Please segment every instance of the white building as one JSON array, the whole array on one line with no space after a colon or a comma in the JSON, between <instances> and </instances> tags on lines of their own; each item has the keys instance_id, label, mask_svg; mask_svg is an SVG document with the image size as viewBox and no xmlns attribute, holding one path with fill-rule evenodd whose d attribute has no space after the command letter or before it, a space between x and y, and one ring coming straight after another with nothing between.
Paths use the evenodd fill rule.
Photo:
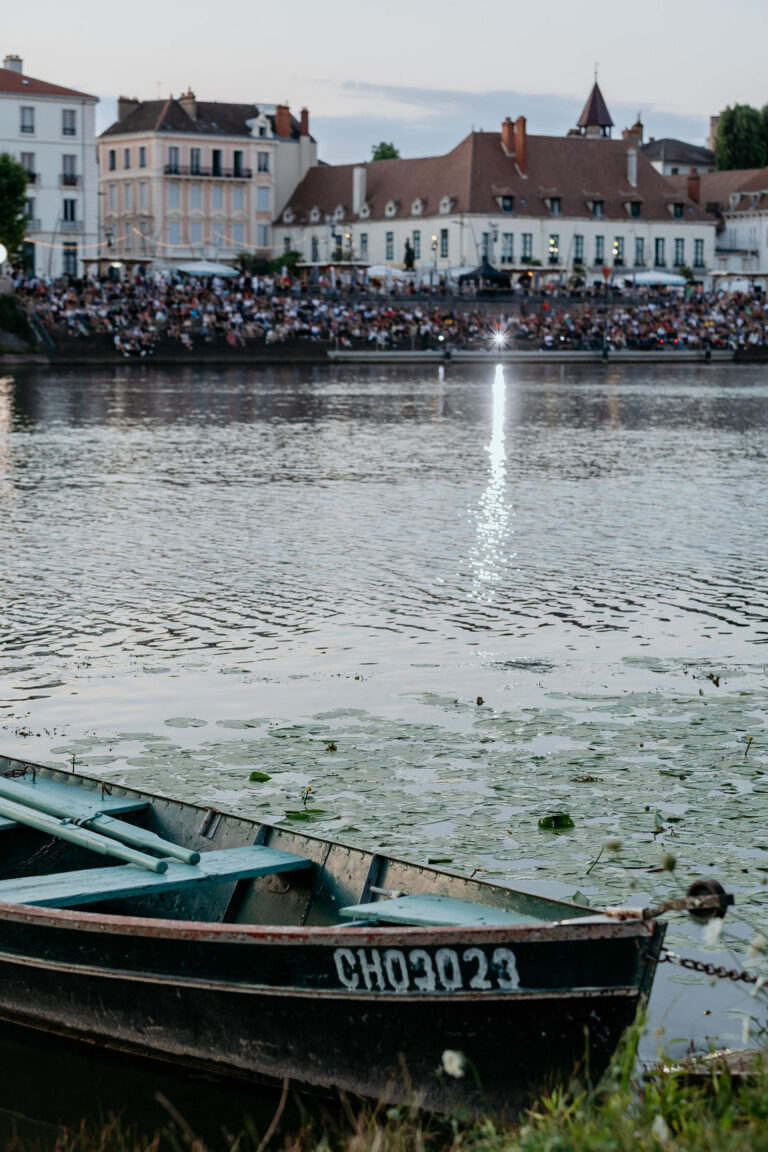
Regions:
<instances>
[{"instance_id":1,"label":"white building","mask_svg":"<svg viewBox=\"0 0 768 1152\"><path fill-rule=\"evenodd\" d=\"M378 160L359 165L319 166L308 172L275 222L275 252L298 249L307 265L326 263L335 256L370 264L403 265L407 242L423 279L433 279L449 269L478 267L484 258L514 278L533 273L539 281L558 281L583 268L589 281L651 269L663 272L690 266L698 280L708 274L714 254L715 220L683 191L676 191L639 151L639 136L630 128L619 141L611 139L611 119L596 83L576 128L564 138L527 135L525 117L505 121L497 132L473 132L447 155L417 159Z\"/></svg>"},{"instance_id":2,"label":"white building","mask_svg":"<svg viewBox=\"0 0 768 1152\"><path fill-rule=\"evenodd\" d=\"M737 277L756 282L763 288L768 287L768 167L757 169L715 171L699 175L675 178L674 183L681 188L685 185L687 193L717 219L717 233L713 265L715 280Z\"/></svg>"},{"instance_id":3,"label":"white building","mask_svg":"<svg viewBox=\"0 0 768 1152\"><path fill-rule=\"evenodd\" d=\"M26 267L37 274L57 277L63 274L78 276L83 274L83 260L95 252L98 244L98 210L95 126L96 97L24 75L21 57L5 56L0 74L0 151L8 153L22 164L28 174Z\"/></svg>"},{"instance_id":4,"label":"white building","mask_svg":"<svg viewBox=\"0 0 768 1152\"><path fill-rule=\"evenodd\" d=\"M309 114L305 108L297 121L287 105L265 106L200 101L191 90L176 98L148 102L119 97L117 120L99 138L99 180L102 215L102 261L170 267L189 260L233 261L243 251L271 257L273 220L308 169L317 162L317 146L309 131Z\"/></svg>"}]
</instances>

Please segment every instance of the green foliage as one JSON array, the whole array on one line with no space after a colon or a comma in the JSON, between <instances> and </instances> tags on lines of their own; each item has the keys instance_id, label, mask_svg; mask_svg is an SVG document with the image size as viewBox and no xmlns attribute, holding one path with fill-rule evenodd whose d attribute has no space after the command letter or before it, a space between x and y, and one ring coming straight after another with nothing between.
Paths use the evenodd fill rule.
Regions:
<instances>
[{"instance_id":1,"label":"green foliage","mask_svg":"<svg viewBox=\"0 0 768 1152\"><path fill-rule=\"evenodd\" d=\"M0 331L14 335L32 344L34 340L33 334L25 314L19 307L14 297L10 295L0 297Z\"/></svg>"},{"instance_id":2,"label":"green foliage","mask_svg":"<svg viewBox=\"0 0 768 1152\"><path fill-rule=\"evenodd\" d=\"M8 250L10 260L14 261L20 254L26 231L26 205L28 181L24 168L7 153L1 153L0 158L0 240Z\"/></svg>"},{"instance_id":3,"label":"green foliage","mask_svg":"<svg viewBox=\"0 0 768 1152\"><path fill-rule=\"evenodd\" d=\"M399 150L395 147L393 143L381 141L378 145L372 146L372 160L393 159L400 158Z\"/></svg>"},{"instance_id":4,"label":"green foliage","mask_svg":"<svg viewBox=\"0 0 768 1152\"><path fill-rule=\"evenodd\" d=\"M273 275L281 275L283 268L287 269L289 275L293 274L296 265L302 258L301 252L291 250L283 253L278 257L269 261L269 272Z\"/></svg>"},{"instance_id":5,"label":"green foliage","mask_svg":"<svg viewBox=\"0 0 768 1152\"><path fill-rule=\"evenodd\" d=\"M749 105L737 104L732 107L728 106L720 115L715 146L716 167L721 170L763 167L768 157L768 137L765 130L768 117L765 109L761 112Z\"/></svg>"}]
</instances>

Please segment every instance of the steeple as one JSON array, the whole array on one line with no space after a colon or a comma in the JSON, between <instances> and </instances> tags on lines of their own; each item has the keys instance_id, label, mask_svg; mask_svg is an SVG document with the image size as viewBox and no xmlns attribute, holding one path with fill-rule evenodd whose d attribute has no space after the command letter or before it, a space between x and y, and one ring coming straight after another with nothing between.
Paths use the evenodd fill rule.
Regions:
<instances>
[{"instance_id":1,"label":"steeple","mask_svg":"<svg viewBox=\"0 0 768 1152\"><path fill-rule=\"evenodd\" d=\"M594 84L577 124L580 135L591 137L610 137L613 121L608 110L597 81L597 66L596 64Z\"/></svg>"}]
</instances>

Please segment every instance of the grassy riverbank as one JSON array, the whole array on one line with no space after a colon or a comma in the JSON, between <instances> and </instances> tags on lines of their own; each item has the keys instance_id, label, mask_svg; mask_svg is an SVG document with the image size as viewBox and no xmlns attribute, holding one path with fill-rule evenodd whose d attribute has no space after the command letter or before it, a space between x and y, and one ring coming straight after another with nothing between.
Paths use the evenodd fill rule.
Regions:
<instances>
[{"instance_id":1,"label":"grassy riverbank","mask_svg":"<svg viewBox=\"0 0 768 1152\"><path fill-rule=\"evenodd\" d=\"M37 1152L47 1148L62 1152L264 1152L267 1147L277 1152L586 1152L749 1152L768 1147L768 1075L764 1068L747 1077L732 1078L724 1068L715 1066L709 1075L693 1078L686 1071L662 1068L641 1081L636 1075L637 1034L631 1034L598 1087L590 1090L576 1086L543 1099L517 1124L428 1117L404 1109L383 1107L354 1112L350 1105L332 1120L307 1117L303 1123L284 1130L278 1115L264 1132L247 1123L239 1135L223 1133L216 1139L198 1137L178 1115L161 1130L147 1136L111 1117L104 1124L87 1124L41 1141L21 1136L5 1146L12 1152Z\"/></svg>"}]
</instances>

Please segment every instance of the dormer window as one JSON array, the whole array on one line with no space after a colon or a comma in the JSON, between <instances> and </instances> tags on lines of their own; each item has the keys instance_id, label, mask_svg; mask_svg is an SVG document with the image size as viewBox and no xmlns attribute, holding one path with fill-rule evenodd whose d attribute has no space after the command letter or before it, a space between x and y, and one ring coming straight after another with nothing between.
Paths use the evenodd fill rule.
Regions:
<instances>
[{"instance_id":1,"label":"dormer window","mask_svg":"<svg viewBox=\"0 0 768 1152\"><path fill-rule=\"evenodd\" d=\"M604 217L604 201L602 200L596 199L591 201L591 213L594 218L600 218Z\"/></svg>"},{"instance_id":2,"label":"dormer window","mask_svg":"<svg viewBox=\"0 0 768 1152\"><path fill-rule=\"evenodd\" d=\"M286 208L283 214L283 220L285 224L290 224L294 222L295 216L293 210L289 208Z\"/></svg>"},{"instance_id":3,"label":"dormer window","mask_svg":"<svg viewBox=\"0 0 768 1152\"><path fill-rule=\"evenodd\" d=\"M554 216L560 216L562 213L562 198L557 196L549 197L548 203L550 214Z\"/></svg>"},{"instance_id":4,"label":"dormer window","mask_svg":"<svg viewBox=\"0 0 768 1152\"><path fill-rule=\"evenodd\" d=\"M386 205L384 212L386 217L392 217L396 214L397 210L397 203L393 200L389 200Z\"/></svg>"},{"instance_id":5,"label":"dormer window","mask_svg":"<svg viewBox=\"0 0 768 1152\"><path fill-rule=\"evenodd\" d=\"M310 211L309 215L309 219L311 223L318 223L321 218L321 213L319 207L313 207Z\"/></svg>"},{"instance_id":6,"label":"dormer window","mask_svg":"<svg viewBox=\"0 0 768 1152\"><path fill-rule=\"evenodd\" d=\"M416 198L413 202L411 206L411 214L414 216L420 216L422 213L424 205L422 200L420 198Z\"/></svg>"},{"instance_id":7,"label":"dormer window","mask_svg":"<svg viewBox=\"0 0 768 1152\"><path fill-rule=\"evenodd\" d=\"M684 207L683 203L679 202L675 202L672 206L672 214L675 219L682 219L684 212Z\"/></svg>"},{"instance_id":8,"label":"dormer window","mask_svg":"<svg viewBox=\"0 0 768 1152\"><path fill-rule=\"evenodd\" d=\"M453 206L453 202L452 198L448 196L445 196L440 200L439 209L440 214L447 214L451 212Z\"/></svg>"},{"instance_id":9,"label":"dormer window","mask_svg":"<svg viewBox=\"0 0 768 1152\"><path fill-rule=\"evenodd\" d=\"M335 222L339 222L343 220L345 214L345 210L343 205L338 205L335 209L333 214L333 218Z\"/></svg>"},{"instance_id":10,"label":"dormer window","mask_svg":"<svg viewBox=\"0 0 768 1152\"><path fill-rule=\"evenodd\" d=\"M635 200L628 203L627 207L629 214L632 218L639 218L641 215L641 210L642 206L641 201Z\"/></svg>"},{"instance_id":11,"label":"dormer window","mask_svg":"<svg viewBox=\"0 0 768 1152\"><path fill-rule=\"evenodd\" d=\"M512 213L514 210L514 205L515 201L514 196L508 195L503 195L500 199L500 203L501 211L505 213Z\"/></svg>"},{"instance_id":12,"label":"dormer window","mask_svg":"<svg viewBox=\"0 0 768 1152\"><path fill-rule=\"evenodd\" d=\"M370 205L366 202L361 205L358 215L362 219L367 219L370 217L371 211Z\"/></svg>"}]
</instances>

